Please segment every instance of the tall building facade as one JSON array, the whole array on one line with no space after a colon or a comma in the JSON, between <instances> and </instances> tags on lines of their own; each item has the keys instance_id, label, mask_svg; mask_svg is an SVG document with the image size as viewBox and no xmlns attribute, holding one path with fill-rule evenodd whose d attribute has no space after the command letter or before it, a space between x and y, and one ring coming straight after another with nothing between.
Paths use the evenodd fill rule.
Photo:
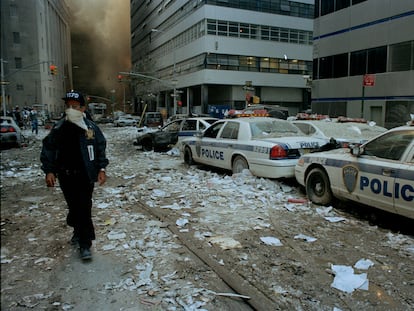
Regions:
<instances>
[{"instance_id":1,"label":"tall building facade","mask_svg":"<svg viewBox=\"0 0 414 311\"><path fill-rule=\"evenodd\" d=\"M374 120L378 124L389 128L403 124L410 119L410 114L414 114L414 1L410 0L316 0L315 7L313 69L312 94L312 111L337 116L362 117L369 120Z\"/></svg>"},{"instance_id":2,"label":"tall building facade","mask_svg":"<svg viewBox=\"0 0 414 311\"><path fill-rule=\"evenodd\" d=\"M61 97L64 92L72 87L72 76L69 13L68 8L64 0L38 0L34 1L12 0L1 0L1 58L3 71L2 76L2 93L4 93L4 103L2 100L2 107L9 111L18 105L20 110L24 107L35 107L46 117L58 117L63 110Z\"/></svg>"},{"instance_id":3,"label":"tall building facade","mask_svg":"<svg viewBox=\"0 0 414 311\"><path fill-rule=\"evenodd\" d=\"M312 36L314 9L314 0L252 0L131 0L131 42L132 74L137 110L141 111L144 104L150 111L165 109L170 114L177 112L209 113L209 110L227 107L240 109L252 102L274 107L286 107L291 115L307 108L310 103L310 89L306 82L312 71Z\"/></svg>"}]
</instances>

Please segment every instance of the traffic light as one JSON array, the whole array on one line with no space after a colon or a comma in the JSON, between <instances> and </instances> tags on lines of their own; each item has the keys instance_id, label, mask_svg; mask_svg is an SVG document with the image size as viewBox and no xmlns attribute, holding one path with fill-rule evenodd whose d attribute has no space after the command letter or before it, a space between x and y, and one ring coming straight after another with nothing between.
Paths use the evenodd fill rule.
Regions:
<instances>
[{"instance_id":1,"label":"traffic light","mask_svg":"<svg viewBox=\"0 0 414 311\"><path fill-rule=\"evenodd\" d=\"M49 66L51 76L52 75L57 75L57 66L52 64L52 65Z\"/></svg>"},{"instance_id":2,"label":"traffic light","mask_svg":"<svg viewBox=\"0 0 414 311\"><path fill-rule=\"evenodd\" d=\"M122 82L122 80L123 76L119 74L118 77L118 82Z\"/></svg>"}]
</instances>

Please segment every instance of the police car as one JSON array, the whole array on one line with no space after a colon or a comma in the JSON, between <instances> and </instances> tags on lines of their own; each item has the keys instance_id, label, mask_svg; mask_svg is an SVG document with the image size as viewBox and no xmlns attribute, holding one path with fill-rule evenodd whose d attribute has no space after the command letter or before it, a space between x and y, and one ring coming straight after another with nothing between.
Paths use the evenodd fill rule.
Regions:
<instances>
[{"instance_id":1,"label":"police car","mask_svg":"<svg viewBox=\"0 0 414 311\"><path fill-rule=\"evenodd\" d=\"M340 199L350 200L414 219L414 126L402 126L388 131L370 140L364 144L350 149L343 148L325 152L304 155L299 160L295 168L295 175L298 182L306 188L308 198L315 204L326 205L330 204L335 196Z\"/></svg>"},{"instance_id":2,"label":"police car","mask_svg":"<svg viewBox=\"0 0 414 311\"><path fill-rule=\"evenodd\" d=\"M180 147L181 155L187 164L199 163L232 171L234 173L239 173L245 169L249 169L253 175L269 178L294 177L294 168L300 156L311 151L319 148L327 142L324 140L305 136L298 128L286 120L264 117L244 117L242 118L226 119L220 120L214 123L202 133L190 138L183 139Z\"/></svg>"},{"instance_id":3,"label":"police car","mask_svg":"<svg viewBox=\"0 0 414 311\"><path fill-rule=\"evenodd\" d=\"M378 135L387 131L386 128L375 125L375 122L367 122L366 120L362 119L340 117L335 119L328 118L319 120L309 119L302 119L292 120L291 122L302 130L306 134L313 137L323 138L328 139L332 137L343 147L348 147L349 144L361 144Z\"/></svg>"}]
</instances>

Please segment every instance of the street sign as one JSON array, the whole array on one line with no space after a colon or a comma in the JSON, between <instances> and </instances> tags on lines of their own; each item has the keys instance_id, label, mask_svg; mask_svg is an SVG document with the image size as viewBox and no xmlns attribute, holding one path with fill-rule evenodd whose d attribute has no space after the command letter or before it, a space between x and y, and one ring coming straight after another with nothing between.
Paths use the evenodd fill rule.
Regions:
<instances>
[{"instance_id":1,"label":"street sign","mask_svg":"<svg viewBox=\"0 0 414 311\"><path fill-rule=\"evenodd\" d=\"M373 74L365 74L363 78L363 86L374 86L375 84L375 75Z\"/></svg>"},{"instance_id":2,"label":"street sign","mask_svg":"<svg viewBox=\"0 0 414 311\"><path fill-rule=\"evenodd\" d=\"M256 89L254 87L246 86L245 87L244 85L243 90L249 91L253 91Z\"/></svg>"}]
</instances>

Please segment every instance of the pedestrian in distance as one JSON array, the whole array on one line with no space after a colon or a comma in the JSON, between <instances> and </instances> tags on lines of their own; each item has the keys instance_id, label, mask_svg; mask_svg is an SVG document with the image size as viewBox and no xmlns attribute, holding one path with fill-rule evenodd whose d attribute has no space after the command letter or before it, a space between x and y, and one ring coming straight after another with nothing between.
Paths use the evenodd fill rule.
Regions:
<instances>
[{"instance_id":1,"label":"pedestrian in distance","mask_svg":"<svg viewBox=\"0 0 414 311\"><path fill-rule=\"evenodd\" d=\"M32 135L34 132L37 136L38 132L38 120L37 113L36 109L33 108L30 112L29 116L30 118L32 131Z\"/></svg>"},{"instance_id":2,"label":"pedestrian in distance","mask_svg":"<svg viewBox=\"0 0 414 311\"><path fill-rule=\"evenodd\" d=\"M43 140L40 158L42 164L41 168L46 175L46 183L48 187L54 187L57 178L68 207L67 224L73 228L72 245L79 245L81 260L88 260L92 258L91 250L92 242L95 238L95 232L92 217L92 198L95 182L102 186L106 180L105 169L109 162L106 156L106 139L98 126L85 115L86 107L85 100L82 94L76 91L70 91L64 96L65 108L65 114L53 127L50 132Z\"/></svg>"}]
</instances>

